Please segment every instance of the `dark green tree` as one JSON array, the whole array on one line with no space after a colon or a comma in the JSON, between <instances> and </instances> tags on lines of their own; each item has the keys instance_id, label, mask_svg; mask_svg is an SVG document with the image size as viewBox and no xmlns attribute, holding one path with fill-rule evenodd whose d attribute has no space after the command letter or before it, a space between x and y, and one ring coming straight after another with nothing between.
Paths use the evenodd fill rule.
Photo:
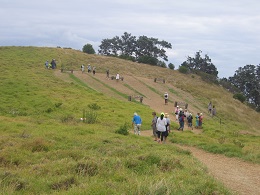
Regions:
<instances>
[{"instance_id":1,"label":"dark green tree","mask_svg":"<svg viewBox=\"0 0 260 195\"><path fill-rule=\"evenodd\" d=\"M170 49L172 48L171 44L165 41L159 41L158 39L154 38L150 38L146 36L140 36L138 39L134 36L133 36L129 33L126 32L120 37L117 36L111 39L105 39L101 41L101 45L99 47L99 53L103 55L107 55L112 56L128 59L142 63L147 63L153 65L161 66L160 59L167 61L168 60L168 56L166 54L166 50L164 49Z\"/></svg>"},{"instance_id":2,"label":"dark green tree","mask_svg":"<svg viewBox=\"0 0 260 195\"><path fill-rule=\"evenodd\" d=\"M254 66L256 65L247 65L242 68L243 67L239 67L238 71L237 69L233 77L229 77L229 82L233 85L238 88L247 99L247 102L254 105L258 110L260 106L260 65Z\"/></svg>"},{"instance_id":3,"label":"dark green tree","mask_svg":"<svg viewBox=\"0 0 260 195\"><path fill-rule=\"evenodd\" d=\"M206 54L204 58L201 55L202 51L200 51L195 53L195 57L192 57L188 56L186 61L181 64L181 66L185 66L192 72L200 71L208 74L213 75L216 77L217 77L218 73L217 69L213 63L212 64L211 60L207 54Z\"/></svg>"},{"instance_id":4,"label":"dark green tree","mask_svg":"<svg viewBox=\"0 0 260 195\"><path fill-rule=\"evenodd\" d=\"M175 69L175 65L171 63L168 64L169 69L174 70Z\"/></svg>"},{"instance_id":5,"label":"dark green tree","mask_svg":"<svg viewBox=\"0 0 260 195\"><path fill-rule=\"evenodd\" d=\"M85 53L91 54L95 54L95 50L94 50L92 45L90 44L86 44L85 46L84 44L82 51Z\"/></svg>"}]
</instances>

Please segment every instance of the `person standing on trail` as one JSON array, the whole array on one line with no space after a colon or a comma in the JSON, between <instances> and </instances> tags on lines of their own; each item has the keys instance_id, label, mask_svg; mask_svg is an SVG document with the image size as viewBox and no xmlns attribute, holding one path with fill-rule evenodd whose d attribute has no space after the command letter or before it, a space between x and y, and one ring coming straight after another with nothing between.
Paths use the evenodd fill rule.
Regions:
<instances>
[{"instance_id":1,"label":"person standing on trail","mask_svg":"<svg viewBox=\"0 0 260 195\"><path fill-rule=\"evenodd\" d=\"M140 133L142 121L141 117L135 112L132 120L132 126L134 126L134 134L136 134L140 135Z\"/></svg>"},{"instance_id":2,"label":"person standing on trail","mask_svg":"<svg viewBox=\"0 0 260 195\"><path fill-rule=\"evenodd\" d=\"M195 128L198 128L199 126L199 118L200 114L198 112L196 116L195 115L196 120L196 124Z\"/></svg>"},{"instance_id":3,"label":"person standing on trail","mask_svg":"<svg viewBox=\"0 0 260 195\"><path fill-rule=\"evenodd\" d=\"M166 91L164 94L165 105L169 104L168 103L168 93Z\"/></svg>"},{"instance_id":4,"label":"person standing on trail","mask_svg":"<svg viewBox=\"0 0 260 195\"><path fill-rule=\"evenodd\" d=\"M200 113L199 118L199 128L202 128L203 115L204 114Z\"/></svg>"},{"instance_id":5,"label":"person standing on trail","mask_svg":"<svg viewBox=\"0 0 260 195\"><path fill-rule=\"evenodd\" d=\"M180 108L179 113L179 117L178 115L179 119L179 125L180 125L178 129L178 130L182 130L183 132L184 128L184 118L185 116L183 110L182 112L182 108Z\"/></svg>"},{"instance_id":6,"label":"person standing on trail","mask_svg":"<svg viewBox=\"0 0 260 195\"><path fill-rule=\"evenodd\" d=\"M208 113L211 114L212 110L212 105L211 100L208 105Z\"/></svg>"},{"instance_id":7,"label":"person standing on trail","mask_svg":"<svg viewBox=\"0 0 260 195\"><path fill-rule=\"evenodd\" d=\"M166 142L165 141L166 128L167 122L165 116L164 118L165 114L162 112L160 116L157 120L157 122L156 127L157 125L158 140L157 138L158 143Z\"/></svg>"},{"instance_id":8,"label":"person standing on trail","mask_svg":"<svg viewBox=\"0 0 260 195\"><path fill-rule=\"evenodd\" d=\"M120 78L120 76L118 72L116 75L116 81L118 82Z\"/></svg>"},{"instance_id":9,"label":"person standing on trail","mask_svg":"<svg viewBox=\"0 0 260 195\"><path fill-rule=\"evenodd\" d=\"M109 79L109 69L107 69L106 72L106 78Z\"/></svg>"},{"instance_id":10,"label":"person standing on trail","mask_svg":"<svg viewBox=\"0 0 260 195\"><path fill-rule=\"evenodd\" d=\"M94 65L93 67L93 75L95 75L96 71L96 67Z\"/></svg>"},{"instance_id":11,"label":"person standing on trail","mask_svg":"<svg viewBox=\"0 0 260 195\"><path fill-rule=\"evenodd\" d=\"M193 130L192 122L193 118L192 113L189 113L189 114L188 118L187 116L188 128L191 128Z\"/></svg>"},{"instance_id":12,"label":"person standing on trail","mask_svg":"<svg viewBox=\"0 0 260 195\"><path fill-rule=\"evenodd\" d=\"M179 106L177 106L175 110L176 121L178 121L179 117Z\"/></svg>"},{"instance_id":13,"label":"person standing on trail","mask_svg":"<svg viewBox=\"0 0 260 195\"><path fill-rule=\"evenodd\" d=\"M212 117L215 116L216 116L216 109L214 105L213 106L212 113Z\"/></svg>"},{"instance_id":14,"label":"person standing on trail","mask_svg":"<svg viewBox=\"0 0 260 195\"><path fill-rule=\"evenodd\" d=\"M91 66L92 65L88 64L88 73L92 72L91 71Z\"/></svg>"},{"instance_id":15,"label":"person standing on trail","mask_svg":"<svg viewBox=\"0 0 260 195\"><path fill-rule=\"evenodd\" d=\"M169 114L167 113L165 113L166 123L167 121L166 127L165 140L165 142L170 132L170 121Z\"/></svg>"},{"instance_id":16,"label":"person standing on trail","mask_svg":"<svg viewBox=\"0 0 260 195\"><path fill-rule=\"evenodd\" d=\"M49 68L49 64L48 59L45 63L46 70L47 69Z\"/></svg>"},{"instance_id":17,"label":"person standing on trail","mask_svg":"<svg viewBox=\"0 0 260 195\"><path fill-rule=\"evenodd\" d=\"M82 73L84 73L85 69L84 63L83 65L82 63L81 68Z\"/></svg>"},{"instance_id":18,"label":"person standing on trail","mask_svg":"<svg viewBox=\"0 0 260 195\"><path fill-rule=\"evenodd\" d=\"M158 117L156 116L156 112L152 112L152 115L153 117L151 126L153 131L154 141L157 141L157 129L156 125Z\"/></svg>"}]
</instances>

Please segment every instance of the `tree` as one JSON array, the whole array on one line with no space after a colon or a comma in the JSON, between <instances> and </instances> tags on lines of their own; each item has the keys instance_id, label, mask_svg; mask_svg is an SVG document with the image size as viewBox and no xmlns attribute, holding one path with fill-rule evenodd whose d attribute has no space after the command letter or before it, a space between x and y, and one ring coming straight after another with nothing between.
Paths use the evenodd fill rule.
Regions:
<instances>
[{"instance_id":1,"label":"tree","mask_svg":"<svg viewBox=\"0 0 260 195\"><path fill-rule=\"evenodd\" d=\"M103 55L106 55L118 57L125 59L129 59L133 61L136 61L140 63L147 63L153 65L162 66L160 59L162 59L166 61L168 61L168 57L166 54L166 50L164 49L170 49L172 48L171 44L165 41L159 41L158 39L154 38L150 38L146 36L140 36L137 40L136 36L133 36L129 33L126 32L120 37L117 36L111 39L103 39L100 46L99 53Z\"/></svg>"},{"instance_id":2,"label":"tree","mask_svg":"<svg viewBox=\"0 0 260 195\"><path fill-rule=\"evenodd\" d=\"M260 107L260 65L254 66L256 65L247 65L242 68L243 67L239 67L239 69L235 71L235 73L233 77L229 77L229 82L233 85L238 88L247 99L247 102L254 105L258 110Z\"/></svg>"},{"instance_id":3,"label":"tree","mask_svg":"<svg viewBox=\"0 0 260 195\"><path fill-rule=\"evenodd\" d=\"M192 72L200 71L208 74L213 75L216 77L217 77L218 73L217 69L213 63L212 64L211 60L207 54L206 54L204 58L203 59L201 55L202 51L200 51L195 53L195 57L193 58L189 56L188 56L186 61L181 64L181 66L186 66Z\"/></svg>"},{"instance_id":4,"label":"tree","mask_svg":"<svg viewBox=\"0 0 260 195\"><path fill-rule=\"evenodd\" d=\"M174 70L175 68L174 64L170 63L168 65L169 69Z\"/></svg>"},{"instance_id":5,"label":"tree","mask_svg":"<svg viewBox=\"0 0 260 195\"><path fill-rule=\"evenodd\" d=\"M85 53L91 54L95 54L95 50L93 48L91 44L86 44L85 46L84 44L82 51Z\"/></svg>"}]
</instances>

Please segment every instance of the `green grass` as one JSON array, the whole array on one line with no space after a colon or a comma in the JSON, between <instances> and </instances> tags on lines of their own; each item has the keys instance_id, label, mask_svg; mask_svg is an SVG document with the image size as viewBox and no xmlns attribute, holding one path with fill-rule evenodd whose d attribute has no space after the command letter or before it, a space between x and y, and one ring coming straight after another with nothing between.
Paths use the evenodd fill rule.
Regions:
<instances>
[{"instance_id":1,"label":"green grass","mask_svg":"<svg viewBox=\"0 0 260 195\"><path fill-rule=\"evenodd\" d=\"M78 51L53 48L19 47L0 47L0 64L1 68L0 101L0 194L231 194L226 188L211 177L203 166L186 151L182 150L171 144L161 145L153 142L152 138L133 135L123 135L115 133L120 129L131 131L131 122L134 111L138 113L143 119L142 130L151 129L151 109L145 105L131 102L118 100L97 92L88 85L69 73L70 82L65 82L56 76L54 71L45 69L44 62L53 58L57 59L57 66L59 70L62 66L76 70L81 64L86 62L99 65L104 64L100 69L104 70L108 67L116 72L115 64L129 72L126 68L129 62L118 59L106 58L102 56L84 54ZM168 139L174 142L197 146L209 151L239 157L254 162L259 162L259 137L251 135L242 135L236 132L238 128L244 128L243 122L235 124L236 118L232 120L223 120L224 124L218 129L213 128L218 125L218 120L208 120L205 124L203 135L195 135L189 132L178 134ZM83 117L83 111L94 110L95 116L93 124L84 123L79 119ZM219 139L224 134L226 138L225 142L220 144ZM127 99L127 96L111 88L116 93ZM152 90L159 93L154 87L147 86ZM242 142L245 146L241 148L238 144ZM176 128L177 124L171 126ZM135 67L135 62L131 67Z\"/></svg>"}]
</instances>

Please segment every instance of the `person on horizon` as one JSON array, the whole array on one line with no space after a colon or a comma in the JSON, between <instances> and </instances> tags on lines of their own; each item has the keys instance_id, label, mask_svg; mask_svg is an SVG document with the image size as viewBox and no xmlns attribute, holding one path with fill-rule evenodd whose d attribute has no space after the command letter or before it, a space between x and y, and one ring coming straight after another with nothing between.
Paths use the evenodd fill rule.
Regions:
<instances>
[{"instance_id":1,"label":"person on horizon","mask_svg":"<svg viewBox=\"0 0 260 195\"><path fill-rule=\"evenodd\" d=\"M151 126L153 131L154 141L157 141L157 129L156 125L158 117L156 116L156 112L152 112L152 115L153 117Z\"/></svg>"},{"instance_id":2,"label":"person on horizon","mask_svg":"<svg viewBox=\"0 0 260 195\"><path fill-rule=\"evenodd\" d=\"M141 117L135 112L132 120L132 126L134 126L134 134L136 134L140 135L140 133L142 121Z\"/></svg>"},{"instance_id":3,"label":"person on horizon","mask_svg":"<svg viewBox=\"0 0 260 195\"><path fill-rule=\"evenodd\" d=\"M165 105L168 105L168 93L166 91L164 94Z\"/></svg>"},{"instance_id":4,"label":"person on horizon","mask_svg":"<svg viewBox=\"0 0 260 195\"><path fill-rule=\"evenodd\" d=\"M48 59L45 63L46 70L47 69L49 68L49 64Z\"/></svg>"},{"instance_id":5,"label":"person on horizon","mask_svg":"<svg viewBox=\"0 0 260 195\"><path fill-rule=\"evenodd\" d=\"M165 142L165 138L166 128L167 122L165 117L163 116L166 115L162 112L160 116L157 120L157 122L156 127L157 125L158 140L157 138L158 143L160 143Z\"/></svg>"}]
</instances>

